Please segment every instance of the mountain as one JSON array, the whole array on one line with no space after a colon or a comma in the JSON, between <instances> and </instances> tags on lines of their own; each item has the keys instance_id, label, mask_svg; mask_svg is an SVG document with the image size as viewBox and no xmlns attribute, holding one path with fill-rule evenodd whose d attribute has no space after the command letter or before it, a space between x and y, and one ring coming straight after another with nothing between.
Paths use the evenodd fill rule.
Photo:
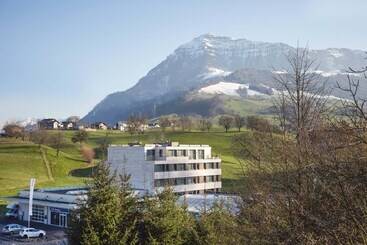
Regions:
<instances>
[{"instance_id":1,"label":"mountain","mask_svg":"<svg viewBox=\"0 0 367 245\"><path fill-rule=\"evenodd\" d=\"M180 46L162 62L151 70L145 76L140 79L136 85L126 91L113 93L109 95L93 108L82 120L86 122L104 121L110 123L125 119L130 115L140 113L150 117L157 116L171 112L194 113L224 102L216 96L203 97L193 96L193 92L204 86L220 82L234 82L244 84L261 84L272 87L272 76L274 72L281 72L288 65L285 55L296 48L283 43L274 43L254 41L205 34L196 38L189 42ZM343 72L350 66L359 68L366 64L365 51L333 48L322 50L310 50L310 57L320 64L315 71L330 79L336 76L343 76Z\"/></svg>"}]
</instances>

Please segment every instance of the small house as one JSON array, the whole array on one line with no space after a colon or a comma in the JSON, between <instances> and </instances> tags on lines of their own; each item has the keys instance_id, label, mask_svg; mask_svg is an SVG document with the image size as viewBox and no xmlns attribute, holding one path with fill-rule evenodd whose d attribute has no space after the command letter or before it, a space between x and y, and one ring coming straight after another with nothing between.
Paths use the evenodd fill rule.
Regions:
<instances>
[{"instance_id":1,"label":"small house","mask_svg":"<svg viewBox=\"0 0 367 245\"><path fill-rule=\"evenodd\" d=\"M62 122L61 124L58 120L51 118L47 118L49 119L44 119L40 121L39 120L38 127L41 129L59 129L63 127Z\"/></svg>"},{"instance_id":2,"label":"small house","mask_svg":"<svg viewBox=\"0 0 367 245\"><path fill-rule=\"evenodd\" d=\"M105 123L101 122L97 122L92 124L91 123L91 128L94 129L106 130L108 129L108 125Z\"/></svg>"}]
</instances>

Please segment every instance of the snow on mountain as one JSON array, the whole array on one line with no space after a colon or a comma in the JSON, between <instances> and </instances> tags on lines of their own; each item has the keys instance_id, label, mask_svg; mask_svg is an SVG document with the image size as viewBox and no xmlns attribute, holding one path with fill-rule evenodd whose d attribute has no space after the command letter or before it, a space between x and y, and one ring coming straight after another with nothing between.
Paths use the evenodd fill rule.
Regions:
<instances>
[{"instance_id":1,"label":"snow on mountain","mask_svg":"<svg viewBox=\"0 0 367 245\"><path fill-rule=\"evenodd\" d=\"M37 125L39 120L35 118L26 118L26 119L18 121L15 123L23 127L31 126L36 125Z\"/></svg>"},{"instance_id":2,"label":"snow on mountain","mask_svg":"<svg viewBox=\"0 0 367 245\"><path fill-rule=\"evenodd\" d=\"M233 39L229 37L220 36L216 36L211 34L205 34L193 39L191 42L189 42L184 44L178 47L175 51L175 55L181 56L182 55L186 56L197 57L205 54L212 57L223 59L231 60L240 58L241 59L245 59L259 57L265 57L274 56L279 57L293 49L292 47L286 44L282 43L272 43L256 41L253 41L245 39ZM234 64L241 61L237 61L235 62L231 62L233 66Z\"/></svg>"},{"instance_id":3,"label":"snow on mountain","mask_svg":"<svg viewBox=\"0 0 367 245\"><path fill-rule=\"evenodd\" d=\"M271 70L281 71L290 67L286 57L288 53L296 51L294 47L283 43L273 43L256 41L204 34L180 46L176 50L139 80L136 85L126 91L116 92L109 95L99 103L83 118L84 122L104 121L112 124L118 121L126 119L129 115L144 111L148 117L166 113L156 111L157 105L176 99L192 91L197 91L208 84L208 80L216 78L218 81L238 83L237 85L217 85L222 89L212 88L213 93L219 93L228 92L234 94L239 94L237 90L245 84L250 84L249 96L259 82L271 86ZM331 80L336 70L343 71L349 67L364 67L366 63L364 50L336 49L310 50L309 57L321 65L316 69L322 71L321 75L326 76ZM235 71L244 70L255 70L258 72L245 72L241 74ZM244 95L246 87L242 87L244 91L240 91L240 95ZM231 75L227 75L229 71L233 71L233 76L228 80ZM227 77L221 80L220 76ZM338 76L339 81L343 77ZM223 90L223 86L228 89ZM367 93L367 88L363 91Z\"/></svg>"},{"instance_id":4,"label":"snow on mountain","mask_svg":"<svg viewBox=\"0 0 367 245\"><path fill-rule=\"evenodd\" d=\"M360 77L363 75L359 73L357 73L343 72L339 70L334 70L327 72L328 71L318 70L312 70L308 72L311 73L315 73L320 75L324 77L328 77L340 75L347 75L351 76ZM284 70L276 70L271 72L274 74L287 74L288 72Z\"/></svg>"},{"instance_id":5,"label":"snow on mountain","mask_svg":"<svg viewBox=\"0 0 367 245\"><path fill-rule=\"evenodd\" d=\"M230 74L232 72L228 71L224 71L224 70L213 67L208 67L207 70L207 72L200 74L198 77L205 80L207 79L216 77L221 76L225 76Z\"/></svg>"},{"instance_id":6,"label":"snow on mountain","mask_svg":"<svg viewBox=\"0 0 367 245\"><path fill-rule=\"evenodd\" d=\"M344 56L344 54L339 51L341 50L337 49L327 49L330 55L336 58L338 58Z\"/></svg>"},{"instance_id":7,"label":"snow on mountain","mask_svg":"<svg viewBox=\"0 0 367 245\"><path fill-rule=\"evenodd\" d=\"M240 94L240 90L242 89L246 89L247 91L247 95L250 96L266 96L266 94L261 93L257 91L250 89L248 84L243 84L227 82L218 82L218 83L204 87L199 90L199 93L214 94L220 94L232 96L241 96Z\"/></svg>"}]
</instances>

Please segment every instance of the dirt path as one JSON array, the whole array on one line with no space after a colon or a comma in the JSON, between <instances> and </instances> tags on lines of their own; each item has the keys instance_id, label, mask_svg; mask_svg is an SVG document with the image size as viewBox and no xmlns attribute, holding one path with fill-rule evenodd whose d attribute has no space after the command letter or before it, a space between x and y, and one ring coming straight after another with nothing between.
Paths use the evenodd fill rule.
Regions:
<instances>
[{"instance_id":1,"label":"dirt path","mask_svg":"<svg viewBox=\"0 0 367 245\"><path fill-rule=\"evenodd\" d=\"M45 150L42 148L39 150L41 151L41 155L47 171L48 178L52 181L54 181L54 179L52 173L50 164L47 158Z\"/></svg>"}]
</instances>

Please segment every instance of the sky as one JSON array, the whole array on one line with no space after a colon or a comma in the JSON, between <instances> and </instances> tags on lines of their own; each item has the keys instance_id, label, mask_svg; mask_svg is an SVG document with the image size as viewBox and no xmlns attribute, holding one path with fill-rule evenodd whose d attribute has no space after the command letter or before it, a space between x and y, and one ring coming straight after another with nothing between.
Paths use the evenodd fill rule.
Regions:
<instances>
[{"instance_id":1,"label":"sky","mask_svg":"<svg viewBox=\"0 0 367 245\"><path fill-rule=\"evenodd\" d=\"M308 43L309 47L315 49L338 47L367 50L367 33L365 29L367 1L363 0L276 0L237 0L166 0L102 1L84 0L42 1L0 0L0 124L8 120L16 120L32 117L38 118L51 117L62 119L72 115L84 116L88 112L100 101L110 93L127 89L132 86L151 69L162 61L180 45L202 34L208 33L258 41L282 42L295 46L297 42Z\"/></svg>"}]
</instances>

